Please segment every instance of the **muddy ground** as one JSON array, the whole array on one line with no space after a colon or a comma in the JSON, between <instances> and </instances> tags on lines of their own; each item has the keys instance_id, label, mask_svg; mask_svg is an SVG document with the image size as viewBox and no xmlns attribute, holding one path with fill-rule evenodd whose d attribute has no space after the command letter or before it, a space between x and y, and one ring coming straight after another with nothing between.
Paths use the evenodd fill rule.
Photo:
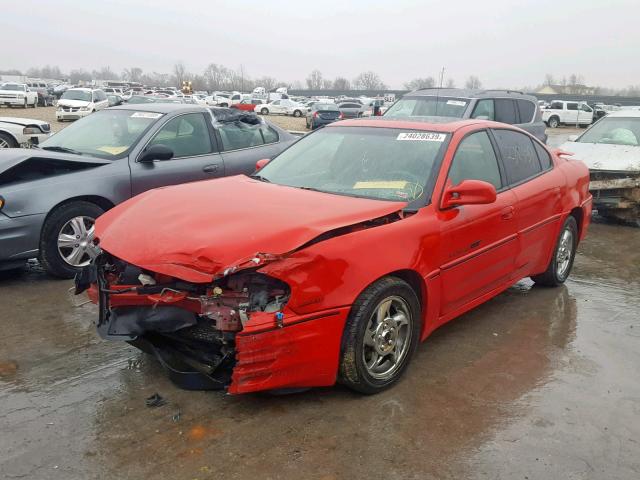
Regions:
<instances>
[{"instance_id":1,"label":"muddy ground","mask_svg":"<svg viewBox=\"0 0 640 480\"><path fill-rule=\"evenodd\" d=\"M556 289L536 288L526 279L486 304L441 328L422 344L403 380L394 388L375 396L360 396L340 387L317 389L290 396L250 395L237 397L218 392L187 392L172 386L157 362L125 344L99 340L91 323L97 318L94 305L72 308L66 296L72 282L50 279L35 264L21 271L0 273L0 478L81 480L98 479L361 479L638 479L640 470L640 229L595 223L577 255L574 273L565 286ZM165 406L147 408L144 400L156 392L166 399Z\"/></svg>"}]
</instances>

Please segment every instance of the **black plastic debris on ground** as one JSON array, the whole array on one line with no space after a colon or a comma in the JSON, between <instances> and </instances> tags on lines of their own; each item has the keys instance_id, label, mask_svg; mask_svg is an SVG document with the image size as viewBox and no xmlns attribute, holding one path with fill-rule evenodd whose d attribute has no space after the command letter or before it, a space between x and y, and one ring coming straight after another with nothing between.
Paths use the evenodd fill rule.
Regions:
<instances>
[{"instance_id":1,"label":"black plastic debris on ground","mask_svg":"<svg viewBox=\"0 0 640 480\"><path fill-rule=\"evenodd\" d=\"M167 402L164 398L157 393L154 393L152 396L148 397L145 401L146 406L150 408L153 408L162 406L166 404Z\"/></svg>"}]
</instances>

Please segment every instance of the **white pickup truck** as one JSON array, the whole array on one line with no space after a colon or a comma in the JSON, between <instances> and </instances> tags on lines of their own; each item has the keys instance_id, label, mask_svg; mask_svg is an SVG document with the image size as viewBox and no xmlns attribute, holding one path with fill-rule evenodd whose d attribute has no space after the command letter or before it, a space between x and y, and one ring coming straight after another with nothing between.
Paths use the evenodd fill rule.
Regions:
<instances>
[{"instance_id":1,"label":"white pickup truck","mask_svg":"<svg viewBox=\"0 0 640 480\"><path fill-rule=\"evenodd\" d=\"M576 125L585 128L593 123L593 117L594 113L592 108L585 103L574 101L567 101L558 100L552 101L550 105L542 110L542 120L551 128L555 128L561 125Z\"/></svg>"},{"instance_id":2,"label":"white pickup truck","mask_svg":"<svg viewBox=\"0 0 640 480\"><path fill-rule=\"evenodd\" d=\"M20 106L26 109L28 105L36 109L38 102L38 96L37 92L33 91L24 83L3 83L0 87L0 105L11 106Z\"/></svg>"}]
</instances>

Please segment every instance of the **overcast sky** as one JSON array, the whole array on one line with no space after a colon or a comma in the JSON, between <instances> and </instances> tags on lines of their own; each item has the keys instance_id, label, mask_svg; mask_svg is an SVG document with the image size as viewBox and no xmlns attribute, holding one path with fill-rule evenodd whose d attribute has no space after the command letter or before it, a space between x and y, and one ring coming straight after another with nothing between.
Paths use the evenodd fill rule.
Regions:
<instances>
[{"instance_id":1,"label":"overcast sky","mask_svg":"<svg viewBox=\"0 0 640 480\"><path fill-rule=\"evenodd\" d=\"M304 80L310 71L318 68L327 79L342 76L352 79L364 70L375 70L392 89L415 77L438 76L442 66L460 87L469 74L477 75L485 87L511 87L534 86L543 82L546 72L560 77L574 73L583 75L585 83L616 88L640 83L640 27L640 0L475 0L471 1L347 0L295 1L273 0L239 0L224 2L211 0L55 0L1 1L0 34L0 69L26 69L33 66L58 65L64 72L77 67L89 70L108 65L117 72L136 65L147 71L170 72L174 63L182 60L190 72L202 73L208 63L218 63L237 70L242 64L247 75L254 77L268 75L284 81Z\"/></svg>"}]
</instances>

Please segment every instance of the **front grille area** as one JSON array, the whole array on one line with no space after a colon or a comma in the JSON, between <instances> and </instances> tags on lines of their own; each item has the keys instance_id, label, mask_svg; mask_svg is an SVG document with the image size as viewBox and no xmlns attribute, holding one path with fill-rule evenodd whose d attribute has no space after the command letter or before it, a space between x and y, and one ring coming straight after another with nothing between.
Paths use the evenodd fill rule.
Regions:
<instances>
[{"instance_id":1,"label":"front grille area","mask_svg":"<svg viewBox=\"0 0 640 480\"><path fill-rule=\"evenodd\" d=\"M80 110L80 107L75 107L63 106L61 107L64 112L76 112Z\"/></svg>"}]
</instances>

